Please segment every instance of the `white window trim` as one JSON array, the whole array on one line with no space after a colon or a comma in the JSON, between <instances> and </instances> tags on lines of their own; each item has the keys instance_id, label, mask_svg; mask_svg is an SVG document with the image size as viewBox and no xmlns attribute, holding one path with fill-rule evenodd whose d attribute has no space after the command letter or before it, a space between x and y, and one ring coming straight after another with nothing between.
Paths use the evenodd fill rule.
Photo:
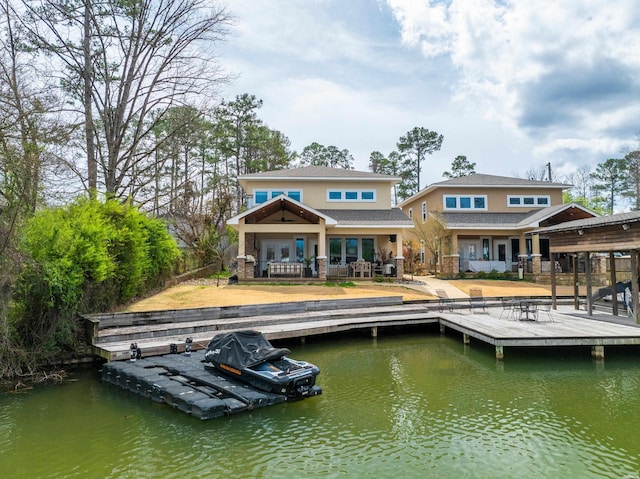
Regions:
<instances>
[{"instance_id":1,"label":"white window trim","mask_svg":"<svg viewBox=\"0 0 640 479\"><path fill-rule=\"evenodd\" d=\"M427 205L426 201L423 201L421 207L422 223L425 223L427 218Z\"/></svg>"},{"instance_id":2,"label":"white window trim","mask_svg":"<svg viewBox=\"0 0 640 479\"><path fill-rule=\"evenodd\" d=\"M411 219L413 219L413 210L414 209L410 208L408 210L408 217Z\"/></svg>"},{"instance_id":3,"label":"white window trim","mask_svg":"<svg viewBox=\"0 0 640 479\"><path fill-rule=\"evenodd\" d=\"M487 195L467 195L463 194L461 195L443 194L443 211L488 211L488 200ZM470 198L471 202L471 208L460 208L460 198ZM447 198L456 198L456 208L451 208L447 207L446 202ZM474 199L477 198L484 198L484 208L478 208L474 207L475 202Z\"/></svg>"},{"instance_id":4,"label":"white window trim","mask_svg":"<svg viewBox=\"0 0 640 479\"><path fill-rule=\"evenodd\" d=\"M551 202L550 195L528 195L507 195L507 207L514 208L519 208L546 207L551 206ZM534 204L524 204L524 198L534 198ZM511 204L511 198L517 198L520 200L520 204ZM539 204L539 199L546 199L547 203L545 204Z\"/></svg>"},{"instance_id":5,"label":"white window trim","mask_svg":"<svg viewBox=\"0 0 640 479\"><path fill-rule=\"evenodd\" d=\"M326 190L326 202L361 202L372 203L377 201L377 194L376 190L364 190L348 189L344 190L332 188ZM341 192L341 199L331 199L329 194L333 192ZM362 196L363 192L373 193L373 199L363 199ZM347 199L346 196L347 193L353 193L356 192L356 199Z\"/></svg>"}]
</instances>

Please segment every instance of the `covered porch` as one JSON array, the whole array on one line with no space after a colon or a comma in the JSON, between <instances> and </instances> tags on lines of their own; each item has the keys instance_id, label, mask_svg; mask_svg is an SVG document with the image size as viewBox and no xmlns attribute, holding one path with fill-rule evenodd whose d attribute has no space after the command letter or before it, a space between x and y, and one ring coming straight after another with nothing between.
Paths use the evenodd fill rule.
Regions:
<instances>
[{"instance_id":1,"label":"covered porch","mask_svg":"<svg viewBox=\"0 0 640 479\"><path fill-rule=\"evenodd\" d=\"M269 279L295 280L316 278L320 280L344 278L373 279L376 275L403 279L402 230L406 223L401 216L395 221L389 221L389 212L342 210L316 210L283 195L248 210L227 222L238 231L238 280Z\"/></svg>"}]
</instances>

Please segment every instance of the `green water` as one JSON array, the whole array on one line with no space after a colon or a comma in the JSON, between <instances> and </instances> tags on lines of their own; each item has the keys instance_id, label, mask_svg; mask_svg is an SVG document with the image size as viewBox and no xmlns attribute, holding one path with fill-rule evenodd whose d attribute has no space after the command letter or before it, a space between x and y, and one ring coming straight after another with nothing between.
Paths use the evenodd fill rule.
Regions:
<instances>
[{"instance_id":1,"label":"green water","mask_svg":"<svg viewBox=\"0 0 640 479\"><path fill-rule=\"evenodd\" d=\"M78 381L38 388L26 394L0 396L0 478L299 478L303 477L448 478L640 478L640 358L636 350L608 350L605 363L592 361L587 350L517 351L507 349L505 363L496 362L491 349L477 345L466 347L456 338L419 334L377 338L335 338L309 341L306 346L290 345L294 356L320 365L322 372L317 381L325 390L322 396L204 422L101 382L97 370L77 372Z\"/></svg>"}]
</instances>

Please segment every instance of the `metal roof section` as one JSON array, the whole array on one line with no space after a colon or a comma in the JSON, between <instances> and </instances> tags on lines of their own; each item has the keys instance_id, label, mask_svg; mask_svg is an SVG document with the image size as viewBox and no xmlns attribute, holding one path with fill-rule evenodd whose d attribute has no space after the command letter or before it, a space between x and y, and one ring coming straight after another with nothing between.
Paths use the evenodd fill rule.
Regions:
<instances>
[{"instance_id":1,"label":"metal roof section","mask_svg":"<svg viewBox=\"0 0 640 479\"><path fill-rule=\"evenodd\" d=\"M343 181L382 181L395 183L399 181L399 177L390 175L386 175L370 172L320 166L309 166L303 167L278 170L241 175L237 178L242 181L253 180L259 180L263 181L274 180L284 181L295 180L299 181L320 180Z\"/></svg>"},{"instance_id":2,"label":"metal roof section","mask_svg":"<svg viewBox=\"0 0 640 479\"><path fill-rule=\"evenodd\" d=\"M568 222L535 230L533 233L544 233L568 231L601 227L622 224L626 224L640 222L640 211L631 211L607 216L603 216L583 219Z\"/></svg>"}]
</instances>

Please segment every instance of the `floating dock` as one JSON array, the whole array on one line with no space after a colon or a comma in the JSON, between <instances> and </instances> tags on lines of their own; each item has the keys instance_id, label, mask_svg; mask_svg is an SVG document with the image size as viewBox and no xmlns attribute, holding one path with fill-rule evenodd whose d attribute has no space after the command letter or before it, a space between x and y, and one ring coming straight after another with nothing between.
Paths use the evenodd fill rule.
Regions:
<instances>
[{"instance_id":1,"label":"floating dock","mask_svg":"<svg viewBox=\"0 0 640 479\"><path fill-rule=\"evenodd\" d=\"M138 395L159 403L165 403L185 413L203 420L229 415L285 402L289 400L286 396L270 393L253 388L232 378L224 376L204 364L204 351L197 351L190 354L170 354L139 359L135 361L113 361L104 364L102 368L102 380ZM315 385L307 397L318 395L323 391Z\"/></svg>"}]
</instances>

